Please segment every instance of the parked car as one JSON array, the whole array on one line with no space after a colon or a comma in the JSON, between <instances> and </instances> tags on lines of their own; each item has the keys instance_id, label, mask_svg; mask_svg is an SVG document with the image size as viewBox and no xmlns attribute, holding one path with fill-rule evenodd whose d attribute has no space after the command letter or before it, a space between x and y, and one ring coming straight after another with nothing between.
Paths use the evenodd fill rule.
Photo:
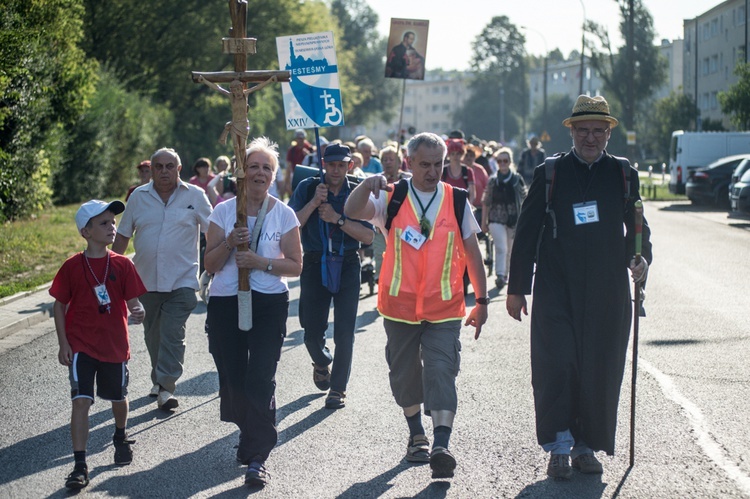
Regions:
<instances>
[{"instance_id":1,"label":"parked car","mask_svg":"<svg viewBox=\"0 0 750 499\"><path fill-rule=\"evenodd\" d=\"M738 182L735 182L730 193L730 201L732 212L745 215L750 215L750 169L747 169L739 179Z\"/></svg>"},{"instance_id":2,"label":"parked car","mask_svg":"<svg viewBox=\"0 0 750 499\"><path fill-rule=\"evenodd\" d=\"M709 204L729 209L729 186L732 175L739 164L750 159L750 154L743 154L721 158L704 168L700 168L691 172L686 185L686 196L695 204Z\"/></svg>"},{"instance_id":3,"label":"parked car","mask_svg":"<svg viewBox=\"0 0 750 499\"><path fill-rule=\"evenodd\" d=\"M750 170L750 160L744 160L739 163L732 174L729 186L729 195L731 199L731 197L734 184L737 183L746 171Z\"/></svg>"}]
</instances>

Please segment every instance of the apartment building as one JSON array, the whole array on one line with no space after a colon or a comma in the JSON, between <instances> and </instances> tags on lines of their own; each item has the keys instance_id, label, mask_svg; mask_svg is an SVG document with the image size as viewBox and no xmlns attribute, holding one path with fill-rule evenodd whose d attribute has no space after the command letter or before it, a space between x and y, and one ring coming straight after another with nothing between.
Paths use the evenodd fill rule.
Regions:
<instances>
[{"instance_id":1,"label":"apartment building","mask_svg":"<svg viewBox=\"0 0 750 499\"><path fill-rule=\"evenodd\" d=\"M472 76L470 72L448 71L431 71L426 74L424 80L405 80L403 110L402 129L407 130L412 129L417 132L429 131L440 134L446 134L455 127L452 118L454 112L464 104L470 94L468 84ZM395 139L399 123L399 114L401 107L401 90L394 97L396 113L392 121L388 123L380 122L367 127L358 127L357 131L368 135L378 145L386 141Z\"/></svg>"},{"instance_id":2,"label":"apartment building","mask_svg":"<svg viewBox=\"0 0 750 499\"><path fill-rule=\"evenodd\" d=\"M723 115L718 100L719 92L728 90L738 79L734 72L737 64L748 62L747 54L748 40L746 0L727 0L693 19L687 19L683 21L684 32L683 83L684 93L693 98L700 113L701 119L721 120L725 128L732 129L729 118Z\"/></svg>"},{"instance_id":3,"label":"apartment building","mask_svg":"<svg viewBox=\"0 0 750 499\"><path fill-rule=\"evenodd\" d=\"M529 71L529 116L534 115L544 106L545 77L547 80L547 98L556 95L568 95L573 101L579 95L581 86L580 76L581 72L580 58L573 58L566 61L548 64L546 74L544 68L536 68ZM603 80L590 65L588 57L584 57L584 70L583 93L590 96L602 95Z\"/></svg>"}]
</instances>

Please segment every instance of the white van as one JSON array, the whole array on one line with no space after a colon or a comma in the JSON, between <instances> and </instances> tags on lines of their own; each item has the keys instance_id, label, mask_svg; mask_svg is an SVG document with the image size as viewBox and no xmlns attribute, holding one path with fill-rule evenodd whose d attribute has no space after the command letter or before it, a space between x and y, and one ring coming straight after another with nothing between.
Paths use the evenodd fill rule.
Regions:
<instances>
[{"instance_id":1,"label":"white van","mask_svg":"<svg viewBox=\"0 0 750 499\"><path fill-rule=\"evenodd\" d=\"M723 157L737 154L750 153L750 132L687 132L681 131L673 131L670 147L669 172L670 176L669 185L669 192L677 194L685 194L685 186L691 170L703 167L716 160Z\"/></svg>"}]
</instances>

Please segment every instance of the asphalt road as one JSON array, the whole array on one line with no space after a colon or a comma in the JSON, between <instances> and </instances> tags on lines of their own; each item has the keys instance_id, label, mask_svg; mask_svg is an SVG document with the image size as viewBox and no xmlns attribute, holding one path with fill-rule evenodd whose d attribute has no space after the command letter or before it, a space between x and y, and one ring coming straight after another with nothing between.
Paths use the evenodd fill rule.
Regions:
<instances>
[{"instance_id":1,"label":"asphalt road","mask_svg":"<svg viewBox=\"0 0 750 499\"><path fill-rule=\"evenodd\" d=\"M186 370L176 392L181 407L171 415L161 412L149 396L148 359L139 325L131 329L130 434L136 439L134 463L123 468L112 465L112 417L108 405L99 399L92 408L88 458L92 484L80 494L92 497L303 497L307 498L414 497L424 498L547 497L595 498L600 497L750 497L750 365L750 320L747 313L750 245L747 223L728 220L722 212L699 212L683 204L646 203L646 215L654 233L655 263L651 270L646 305L648 317L641 319L635 467L628 469L631 364L627 364L622 390L616 456L599 456L606 470L602 476L575 475L570 482L549 481L545 475L546 457L535 442L528 344L528 317L521 324L510 319L504 311L504 295L493 294L489 321L478 342L469 328L462 330L462 370L459 376L459 411L450 445L459 462L454 480L431 480L428 466L412 466L403 460L408 433L403 416L391 398L383 352L385 338L373 296L361 300L352 374L345 410L330 411L323 408L324 394L313 387L310 364L297 318L297 281L292 282L291 316L277 379L277 398L280 441L267 463L272 481L261 492L243 486L244 470L233 459L239 432L218 420L218 380L203 331L205 308L201 303L189 321ZM25 331L30 342L0 354L0 497L68 497L63 480L72 467L67 372L56 360L57 347L52 320Z\"/></svg>"}]
</instances>

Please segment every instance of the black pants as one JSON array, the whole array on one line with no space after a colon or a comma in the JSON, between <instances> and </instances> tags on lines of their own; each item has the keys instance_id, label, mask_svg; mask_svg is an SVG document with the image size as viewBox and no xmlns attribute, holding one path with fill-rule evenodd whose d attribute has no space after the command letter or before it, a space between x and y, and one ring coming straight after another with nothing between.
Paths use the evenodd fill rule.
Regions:
<instances>
[{"instance_id":1,"label":"black pants","mask_svg":"<svg viewBox=\"0 0 750 499\"><path fill-rule=\"evenodd\" d=\"M240 448L238 455L247 460L259 456L264 462L277 442L275 390L276 386L275 375L285 335L288 312L288 293L274 294L263 294L252 291L253 328L247 332L238 329L238 306L237 297L211 297L207 309L206 331L209 339L209 350L213 357L219 374L220 420L234 423L240 428Z\"/></svg>"},{"instance_id":2,"label":"black pants","mask_svg":"<svg viewBox=\"0 0 750 499\"><path fill-rule=\"evenodd\" d=\"M304 331L304 342L313 362L321 366L331 365L331 390L342 393L346 392L351 370L356 322L359 299L361 268L358 254L354 251L344 257L341 275L341 285L338 293L333 294L322 284L321 263L321 255L306 253L303 258L303 269L300 279L299 318ZM333 301L335 358L326 345L326 333L329 323L330 308Z\"/></svg>"}]
</instances>

